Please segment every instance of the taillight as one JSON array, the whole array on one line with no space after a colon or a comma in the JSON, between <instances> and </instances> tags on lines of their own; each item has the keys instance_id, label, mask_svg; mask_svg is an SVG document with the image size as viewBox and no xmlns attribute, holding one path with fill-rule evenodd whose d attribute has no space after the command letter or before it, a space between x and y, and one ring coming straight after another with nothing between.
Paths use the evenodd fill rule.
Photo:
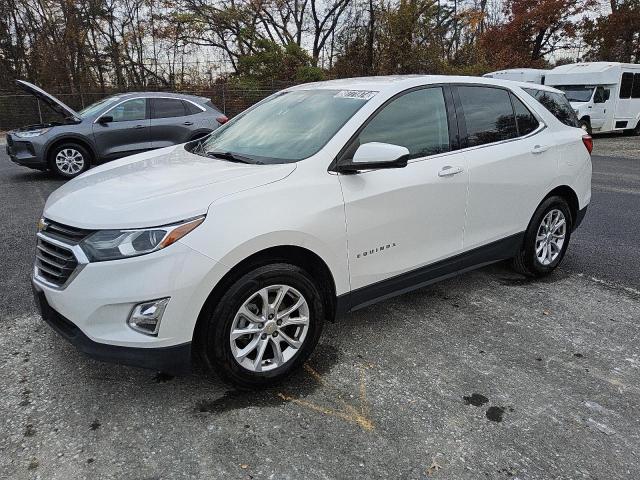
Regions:
<instances>
[{"instance_id":1,"label":"taillight","mask_svg":"<svg viewBox=\"0 0 640 480\"><path fill-rule=\"evenodd\" d=\"M591 136L589 135L584 135L582 138L584 144L590 155L592 153L593 147L593 140Z\"/></svg>"},{"instance_id":2,"label":"taillight","mask_svg":"<svg viewBox=\"0 0 640 480\"><path fill-rule=\"evenodd\" d=\"M221 125L225 123L229 120L227 116L223 115L219 115L221 116L216 117L216 121L221 124Z\"/></svg>"}]
</instances>

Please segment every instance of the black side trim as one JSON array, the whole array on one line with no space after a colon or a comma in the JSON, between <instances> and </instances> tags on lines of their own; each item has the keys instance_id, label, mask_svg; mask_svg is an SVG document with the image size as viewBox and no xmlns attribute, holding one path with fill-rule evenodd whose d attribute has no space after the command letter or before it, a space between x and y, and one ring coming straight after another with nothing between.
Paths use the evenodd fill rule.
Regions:
<instances>
[{"instance_id":1,"label":"black side trim","mask_svg":"<svg viewBox=\"0 0 640 480\"><path fill-rule=\"evenodd\" d=\"M588 205L582 209L577 212L576 218L573 227L574 232L581 224L585 216L586 216Z\"/></svg>"},{"instance_id":2,"label":"black side trim","mask_svg":"<svg viewBox=\"0 0 640 480\"><path fill-rule=\"evenodd\" d=\"M380 301L399 295L492 263L514 257L521 247L525 232L516 234L444 260L399 275L353 291L337 297L337 312L341 314L359 309Z\"/></svg>"},{"instance_id":3,"label":"black side trim","mask_svg":"<svg viewBox=\"0 0 640 480\"><path fill-rule=\"evenodd\" d=\"M175 346L158 348L136 348L111 345L95 342L85 335L77 326L60 314L49 305L43 292L37 285L32 284L35 301L43 319L47 323L59 334L81 351L90 357L101 361L150 369L176 374L184 374L191 371L191 342Z\"/></svg>"}]
</instances>

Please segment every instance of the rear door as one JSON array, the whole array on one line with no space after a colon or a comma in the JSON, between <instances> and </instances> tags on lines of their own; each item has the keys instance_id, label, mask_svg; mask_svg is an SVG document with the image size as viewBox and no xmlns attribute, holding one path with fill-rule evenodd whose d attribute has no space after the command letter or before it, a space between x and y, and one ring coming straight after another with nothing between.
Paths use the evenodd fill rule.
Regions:
<instances>
[{"instance_id":1,"label":"rear door","mask_svg":"<svg viewBox=\"0 0 640 480\"><path fill-rule=\"evenodd\" d=\"M152 148L149 136L149 120L147 100L143 98L135 98L121 102L103 113L100 117L111 116L113 120L107 123L101 123L96 120L93 125L93 131L100 158L104 160L109 160L141 152Z\"/></svg>"},{"instance_id":2,"label":"rear door","mask_svg":"<svg viewBox=\"0 0 640 480\"><path fill-rule=\"evenodd\" d=\"M186 107L182 99L176 98L150 97L151 115L150 138L154 149L155 148L165 147L186 142L191 138L194 122L190 116L190 112Z\"/></svg>"},{"instance_id":3,"label":"rear door","mask_svg":"<svg viewBox=\"0 0 640 480\"><path fill-rule=\"evenodd\" d=\"M554 154L554 138L550 129L545 128L518 97L504 88L489 86L460 86L456 88L456 104L466 146L464 150L469 166L469 191L463 249L467 250L509 237L525 230L535 209L546 193L547 189L557 170L557 160Z\"/></svg>"}]
</instances>

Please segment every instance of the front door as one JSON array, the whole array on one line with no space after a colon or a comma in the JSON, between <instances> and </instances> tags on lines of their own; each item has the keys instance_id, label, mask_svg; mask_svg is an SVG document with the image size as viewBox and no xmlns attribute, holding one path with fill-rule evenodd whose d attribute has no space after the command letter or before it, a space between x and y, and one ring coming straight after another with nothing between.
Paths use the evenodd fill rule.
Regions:
<instances>
[{"instance_id":1,"label":"front door","mask_svg":"<svg viewBox=\"0 0 640 480\"><path fill-rule=\"evenodd\" d=\"M606 114L612 102L610 99L610 91L599 85L594 92L593 100L593 104L590 110L591 124L592 129L599 130L603 128L606 118Z\"/></svg>"},{"instance_id":2,"label":"front door","mask_svg":"<svg viewBox=\"0 0 640 480\"><path fill-rule=\"evenodd\" d=\"M409 149L412 158L405 168L372 170L358 173L339 175L344 197L348 240L349 264L352 291L380 282L461 252L462 245L468 178L467 166L463 156L451 151L448 118L442 87L430 87L411 91L392 100L367 123L339 161L349 161L358 145L370 142L379 142L403 146Z\"/></svg>"},{"instance_id":3,"label":"front door","mask_svg":"<svg viewBox=\"0 0 640 480\"><path fill-rule=\"evenodd\" d=\"M93 124L93 132L99 155L101 160L109 160L141 152L151 148L151 143L149 137L149 128L150 122L148 114L147 102L146 98L136 98L122 102L106 112L102 116L110 116L113 120L103 123L97 122Z\"/></svg>"}]
</instances>

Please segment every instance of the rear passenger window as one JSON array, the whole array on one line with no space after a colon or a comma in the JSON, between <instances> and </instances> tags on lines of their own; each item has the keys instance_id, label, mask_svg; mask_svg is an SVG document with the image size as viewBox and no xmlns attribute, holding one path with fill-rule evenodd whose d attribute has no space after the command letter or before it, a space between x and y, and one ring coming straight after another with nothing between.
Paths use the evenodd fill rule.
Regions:
<instances>
[{"instance_id":1,"label":"rear passenger window","mask_svg":"<svg viewBox=\"0 0 640 480\"><path fill-rule=\"evenodd\" d=\"M514 95L511 96L516 117L518 132L519 136L527 135L537 129L539 124L538 120L535 117L519 99Z\"/></svg>"},{"instance_id":2,"label":"rear passenger window","mask_svg":"<svg viewBox=\"0 0 640 480\"><path fill-rule=\"evenodd\" d=\"M382 142L406 147L409 151L412 159L448 151L450 147L446 108L442 88L436 87L422 89L407 93L394 100L382 109L366 126L358 136L358 140L348 151L347 158L352 158L353 154L359 145L370 142Z\"/></svg>"},{"instance_id":3,"label":"rear passenger window","mask_svg":"<svg viewBox=\"0 0 640 480\"><path fill-rule=\"evenodd\" d=\"M632 92L634 80L634 74L630 72L623 72L622 77L620 89L619 98L623 99L630 98Z\"/></svg>"},{"instance_id":4,"label":"rear passenger window","mask_svg":"<svg viewBox=\"0 0 640 480\"><path fill-rule=\"evenodd\" d=\"M498 88L467 86L459 86L458 90L467 130L467 146L476 146L517 137L516 123L512 106L508 91Z\"/></svg>"},{"instance_id":5,"label":"rear passenger window","mask_svg":"<svg viewBox=\"0 0 640 480\"><path fill-rule=\"evenodd\" d=\"M635 75L634 73L634 79L631 98L640 98L640 73L636 73Z\"/></svg>"},{"instance_id":6,"label":"rear passenger window","mask_svg":"<svg viewBox=\"0 0 640 480\"><path fill-rule=\"evenodd\" d=\"M183 100L183 104L187 113L187 115L191 115L199 113L202 113L202 110L198 107L189 101Z\"/></svg>"},{"instance_id":7,"label":"rear passenger window","mask_svg":"<svg viewBox=\"0 0 640 480\"><path fill-rule=\"evenodd\" d=\"M152 110L153 114L152 118L164 118L184 116L185 114L185 108L181 99L161 98L151 98L152 106Z\"/></svg>"},{"instance_id":8,"label":"rear passenger window","mask_svg":"<svg viewBox=\"0 0 640 480\"><path fill-rule=\"evenodd\" d=\"M574 127L579 127L579 123L575 112L564 94L541 90L536 89L524 88L525 91L533 97L552 113L558 120L566 125Z\"/></svg>"}]
</instances>

